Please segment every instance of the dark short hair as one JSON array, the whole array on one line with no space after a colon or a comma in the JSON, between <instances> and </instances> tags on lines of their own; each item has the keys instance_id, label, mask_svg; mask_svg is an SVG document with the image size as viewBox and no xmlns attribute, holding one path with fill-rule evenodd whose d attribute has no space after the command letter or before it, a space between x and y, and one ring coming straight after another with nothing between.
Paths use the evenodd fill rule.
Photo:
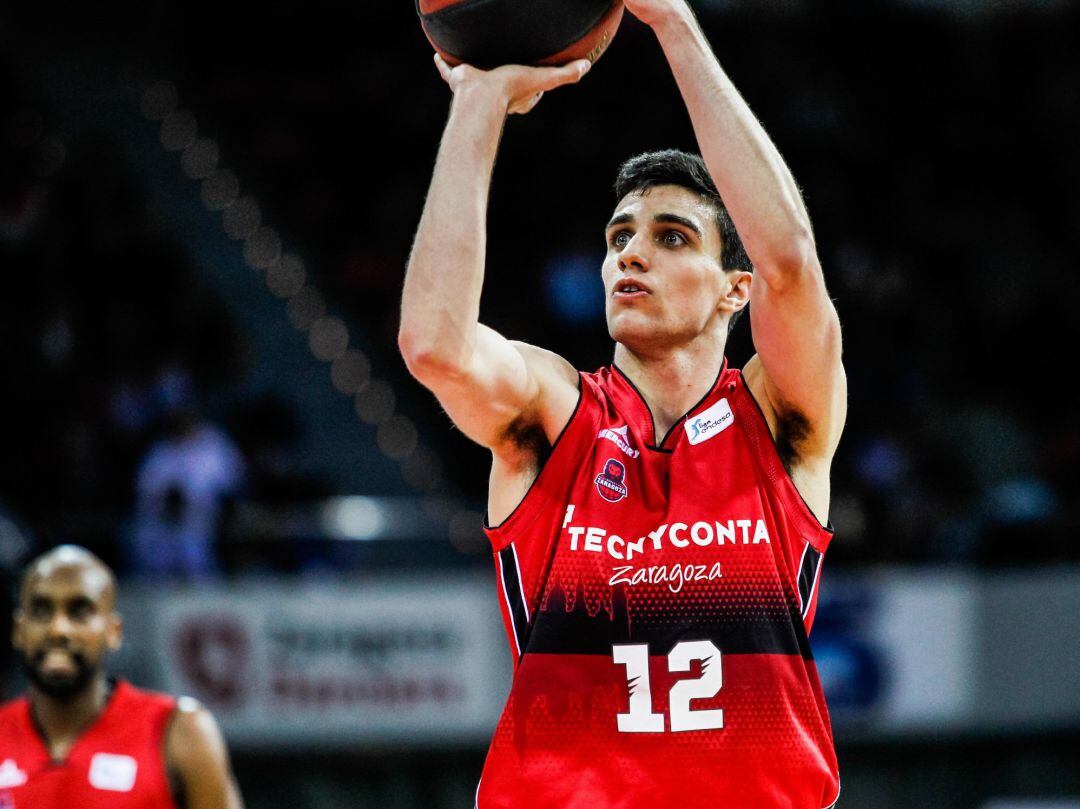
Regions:
<instances>
[{"instance_id":1,"label":"dark short hair","mask_svg":"<svg viewBox=\"0 0 1080 809\"><path fill-rule=\"evenodd\" d=\"M669 149L639 154L626 160L620 167L614 185L616 199L620 200L630 193L647 191L655 185L674 185L689 189L711 204L715 211L715 220L721 239L721 252L720 261L722 269L753 272L753 267L734 224L703 160L699 155L675 149ZM729 322L728 329L729 334L746 310L734 312Z\"/></svg>"}]
</instances>

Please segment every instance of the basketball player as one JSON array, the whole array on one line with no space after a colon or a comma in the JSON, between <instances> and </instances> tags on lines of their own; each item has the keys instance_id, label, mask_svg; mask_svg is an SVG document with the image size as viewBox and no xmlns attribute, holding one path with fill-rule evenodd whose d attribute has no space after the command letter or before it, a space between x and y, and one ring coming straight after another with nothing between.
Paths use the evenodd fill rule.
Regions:
<instances>
[{"instance_id":1,"label":"basketball player","mask_svg":"<svg viewBox=\"0 0 1080 809\"><path fill-rule=\"evenodd\" d=\"M224 741L210 712L189 698L174 698L137 689L125 681L107 678L102 665L105 655L121 646L122 622L115 609L116 584L112 573L95 555L77 546L61 546L32 561L25 575L15 616L14 644L30 685L27 695L0 707L0 809L242 809L242 802L232 774Z\"/></svg>"},{"instance_id":2,"label":"basketball player","mask_svg":"<svg viewBox=\"0 0 1080 809\"><path fill-rule=\"evenodd\" d=\"M845 420L846 392L838 318L826 291L806 210L788 168L719 65L684 0L626 0L626 7L654 30L680 86L703 157L670 151L637 156L623 165L616 182L617 204L605 231L607 254L600 271L615 362L595 373L579 373L564 359L538 347L513 342L478 322L485 250L485 215L490 179L505 115L530 111L543 92L581 79L588 62L553 68L506 66L488 72L436 62L454 96L405 281L399 344L409 369L435 395L458 427L492 452L487 519L498 574L500 599L516 664L511 693L496 730L476 795L479 809L613 807L660 809L822 809L838 800L839 779L829 720L807 635L813 621L821 559L828 544L829 468ZM741 371L727 366L724 348L731 322L749 305L756 354ZM623 96L605 104L629 126L649 113L630 76ZM524 249L543 249L544 223L526 220L519 235Z\"/></svg>"}]
</instances>

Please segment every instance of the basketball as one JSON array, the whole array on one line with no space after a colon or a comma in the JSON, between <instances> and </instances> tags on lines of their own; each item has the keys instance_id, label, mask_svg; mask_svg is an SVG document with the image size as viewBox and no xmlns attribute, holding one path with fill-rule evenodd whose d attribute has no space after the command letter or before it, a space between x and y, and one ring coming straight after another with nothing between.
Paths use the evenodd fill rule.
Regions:
<instances>
[{"instance_id":1,"label":"basketball","mask_svg":"<svg viewBox=\"0 0 1080 809\"><path fill-rule=\"evenodd\" d=\"M417 0L417 8L425 34L433 46L447 63L454 65L464 62L488 70L504 64L557 65L584 58L594 62L603 54L615 34L623 14L623 0Z\"/></svg>"}]
</instances>

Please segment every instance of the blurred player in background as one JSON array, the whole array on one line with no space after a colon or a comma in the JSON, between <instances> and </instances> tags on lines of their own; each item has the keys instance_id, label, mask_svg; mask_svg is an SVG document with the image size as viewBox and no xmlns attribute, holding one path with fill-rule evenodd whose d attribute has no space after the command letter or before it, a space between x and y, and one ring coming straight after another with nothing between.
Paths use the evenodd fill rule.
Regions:
<instances>
[{"instance_id":1,"label":"blurred player in background","mask_svg":"<svg viewBox=\"0 0 1080 809\"><path fill-rule=\"evenodd\" d=\"M140 690L124 681L107 677L103 666L105 655L121 646L123 621L115 610L116 584L111 570L93 554L77 546L61 546L34 560L25 572L15 616L14 645L29 683L27 695L0 707L0 808L9 809L242 809L242 801L231 770L226 745L211 714L190 698L176 698Z\"/></svg>"},{"instance_id":2,"label":"blurred player in background","mask_svg":"<svg viewBox=\"0 0 1080 809\"><path fill-rule=\"evenodd\" d=\"M509 340L477 322L485 258L485 216L492 169L505 116L530 111L544 91L579 80L589 67L584 61L553 69L507 66L486 72L436 61L454 96L405 282L399 344L412 374L435 394L458 428L493 452L487 517L499 574L501 602L516 661L512 690L489 752L477 794L478 807L592 807L818 809L836 804L840 783L829 720L807 636L813 618L820 562L832 534L827 525L830 465L846 416L846 390L838 317L826 291L807 212L784 161L722 70L684 0L627 0L626 7L655 31L681 89L703 157L672 151L642 155L625 163L615 184L618 203L606 229L607 253L601 272L615 364L596 373L578 373L563 357ZM724 352L730 324L749 302L756 354L741 372L728 367ZM637 89L648 77L627 74L622 95L596 100L629 127L651 112ZM544 242L554 209L522 216L516 237L525 252Z\"/></svg>"}]
</instances>

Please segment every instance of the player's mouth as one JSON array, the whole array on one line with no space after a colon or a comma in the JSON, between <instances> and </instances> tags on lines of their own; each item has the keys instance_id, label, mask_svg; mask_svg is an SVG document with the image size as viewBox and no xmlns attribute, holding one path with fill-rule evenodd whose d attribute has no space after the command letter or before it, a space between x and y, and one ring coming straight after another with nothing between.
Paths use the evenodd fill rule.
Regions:
<instances>
[{"instance_id":1,"label":"player's mouth","mask_svg":"<svg viewBox=\"0 0 1080 809\"><path fill-rule=\"evenodd\" d=\"M641 282L628 279L620 279L615 285L613 291L613 297L617 299L630 300L644 297L651 294L651 290L648 286Z\"/></svg>"},{"instance_id":2,"label":"player's mouth","mask_svg":"<svg viewBox=\"0 0 1080 809\"><path fill-rule=\"evenodd\" d=\"M51 648L38 654L35 661L37 669L45 676L71 676L79 671L79 661L76 655L68 650L60 648Z\"/></svg>"}]
</instances>

